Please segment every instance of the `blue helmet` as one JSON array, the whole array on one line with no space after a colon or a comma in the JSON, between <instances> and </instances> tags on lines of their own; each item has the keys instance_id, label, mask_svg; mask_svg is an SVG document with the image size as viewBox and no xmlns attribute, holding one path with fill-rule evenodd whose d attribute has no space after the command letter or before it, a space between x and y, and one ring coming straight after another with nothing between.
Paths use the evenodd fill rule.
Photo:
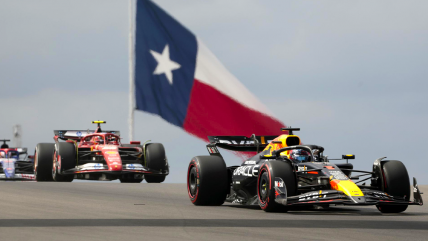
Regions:
<instances>
[{"instance_id":1,"label":"blue helmet","mask_svg":"<svg viewBox=\"0 0 428 241\"><path fill-rule=\"evenodd\" d=\"M291 160L297 163L304 162L309 162L311 158L308 152L304 150L298 149L291 151L290 158Z\"/></svg>"}]
</instances>

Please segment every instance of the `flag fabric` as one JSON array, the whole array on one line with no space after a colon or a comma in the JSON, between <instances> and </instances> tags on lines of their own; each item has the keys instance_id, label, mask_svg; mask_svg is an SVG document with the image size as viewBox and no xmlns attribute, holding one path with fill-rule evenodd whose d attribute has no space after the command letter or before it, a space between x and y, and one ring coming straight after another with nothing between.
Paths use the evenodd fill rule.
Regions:
<instances>
[{"instance_id":1,"label":"flag fabric","mask_svg":"<svg viewBox=\"0 0 428 241\"><path fill-rule=\"evenodd\" d=\"M162 9L151 1L147 0L137 0L136 6L135 29L135 109L144 111L159 115L167 121L202 139L207 140L207 135L272 135L280 133L280 128L284 126L237 78L230 73L214 55L197 37ZM260 80L261 87L264 80Z\"/></svg>"}]
</instances>

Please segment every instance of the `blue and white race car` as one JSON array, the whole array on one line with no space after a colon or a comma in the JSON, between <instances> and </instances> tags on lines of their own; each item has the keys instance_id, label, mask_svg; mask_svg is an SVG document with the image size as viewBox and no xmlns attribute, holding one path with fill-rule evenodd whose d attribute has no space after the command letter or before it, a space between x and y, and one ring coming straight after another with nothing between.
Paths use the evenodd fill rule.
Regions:
<instances>
[{"instance_id":1,"label":"blue and white race car","mask_svg":"<svg viewBox=\"0 0 428 241\"><path fill-rule=\"evenodd\" d=\"M5 143L11 140L0 140L0 141L4 141L0 148L0 180L35 180L34 169L34 161L32 156L28 156L27 152L27 148L11 148Z\"/></svg>"}]
</instances>

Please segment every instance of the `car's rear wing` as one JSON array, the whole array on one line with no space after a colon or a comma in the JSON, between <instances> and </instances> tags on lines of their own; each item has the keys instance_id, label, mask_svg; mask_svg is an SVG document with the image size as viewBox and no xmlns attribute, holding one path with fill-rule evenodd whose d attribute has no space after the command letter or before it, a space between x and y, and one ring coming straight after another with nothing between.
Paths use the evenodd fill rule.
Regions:
<instances>
[{"instance_id":1,"label":"car's rear wing","mask_svg":"<svg viewBox=\"0 0 428 241\"><path fill-rule=\"evenodd\" d=\"M225 149L234 151L251 152L258 152L262 150L273 140L278 136L255 136L254 133L251 137L241 136L207 136L210 142L207 146L209 153L212 154L218 152L215 147L219 147Z\"/></svg>"},{"instance_id":2,"label":"car's rear wing","mask_svg":"<svg viewBox=\"0 0 428 241\"><path fill-rule=\"evenodd\" d=\"M67 140L70 139L78 141L83 137L87 136L85 135L94 134L95 132L95 130L91 130L87 129L89 130L54 130L54 135L63 140ZM115 131L111 130L105 131L103 129L102 133L109 133L114 134L120 136L120 131Z\"/></svg>"}]
</instances>

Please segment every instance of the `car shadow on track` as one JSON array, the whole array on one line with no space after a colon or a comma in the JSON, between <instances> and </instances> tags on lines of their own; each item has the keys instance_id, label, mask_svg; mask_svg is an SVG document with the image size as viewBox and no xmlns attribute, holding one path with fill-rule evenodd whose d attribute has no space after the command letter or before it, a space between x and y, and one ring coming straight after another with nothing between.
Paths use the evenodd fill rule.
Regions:
<instances>
[{"instance_id":1,"label":"car shadow on track","mask_svg":"<svg viewBox=\"0 0 428 241\"><path fill-rule=\"evenodd\" d=\"M289 210L286 214L297 215L342 215L353 216L351 215L360 216L428 216L428 213L424 213L410 212L384 214L380 212L374 206L370 208L353 209L351 208L335 207L331 207L324 209L317 209L310 207L294 207ZM222 205L226 207L241 209L258 210L262 209L257 205Z\"/></svg>"},{"instance_id":2,"label":"car shadow on track","mask_svg":"<svg viewBox=\"0 0 428 241\"><path fill-rule=\"evenodd\" d=\"M0 219L0 227L90 227L233 227L275 228L303 228L310 224L311 228L323 228L330 229L333 227L336 229L340 228L353 229L373 229L428 230L428 221L386 221L350 220L330 220L326 222L318 220L297 220L259 219Z\"/></svg>"}]
</instances>

